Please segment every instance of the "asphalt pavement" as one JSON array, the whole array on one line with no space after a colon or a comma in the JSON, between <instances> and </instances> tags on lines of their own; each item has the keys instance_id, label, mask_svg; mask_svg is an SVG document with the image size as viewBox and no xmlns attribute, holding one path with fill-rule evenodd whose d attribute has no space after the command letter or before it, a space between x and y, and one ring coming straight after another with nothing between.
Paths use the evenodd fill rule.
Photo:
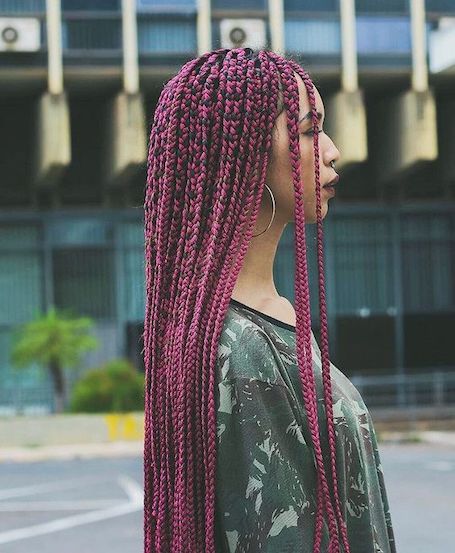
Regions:
<instances>
[{"instance_id":1,"label":"asphalt pavement","mask_svg":"<svg viewBox=\"0 0 455 553\"><path fill-rule=\"evenodd\" d=\"M31 451L3 451L0 474L0 553L77 553L83 552L110 553L143 553L143 475L142 442L122 443L64 447L26 448ZM455 444L447 434L433 432L425 436L428 441L415 443L398 440L399 436L391 436L379 445L398 553L447 553L453 550L453 523L455 512L453 493L455 486Z\"/></svg>"},{"instance_id":2,"label":"asphalt pavement","mask_svg":"<svg viewBox=\"0 0 455 553\"><path fill-rule=\"evenodd\" d=\"M5 553L141 553L143 549L143 494L142 457L115 458L76 458L69 460L48 460L28 463L4 462L0 474L0 552Z\"/></svg>"}]
</instances>

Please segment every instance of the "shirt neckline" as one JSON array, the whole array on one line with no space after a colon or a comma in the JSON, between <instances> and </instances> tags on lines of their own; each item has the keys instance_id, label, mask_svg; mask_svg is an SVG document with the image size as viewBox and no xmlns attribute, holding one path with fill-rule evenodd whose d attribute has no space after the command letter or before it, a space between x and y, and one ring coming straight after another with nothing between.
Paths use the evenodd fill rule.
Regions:
<instances>
[{"instance_id":1,"label":"shirt neckline","mask_svg":"<svg viewBox=\"0 0 455 553\"><path fill-rule=\"evenodd\" d=\"M230 300L230 304L236 305L250 311L267 320L271 323L280 327L288 330L295 333L297 331L295 326L275 318L267 314L253 308L232 298Z\"/></svg>"}]
</instances>

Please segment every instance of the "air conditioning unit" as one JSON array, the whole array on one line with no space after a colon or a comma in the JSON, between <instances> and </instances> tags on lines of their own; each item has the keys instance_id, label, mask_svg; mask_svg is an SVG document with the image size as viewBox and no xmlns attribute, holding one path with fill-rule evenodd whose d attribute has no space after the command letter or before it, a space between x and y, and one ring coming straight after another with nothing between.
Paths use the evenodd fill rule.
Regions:
<instances>
[{"instance_id":1,"label":"air conditioning unit","mask_svg":"<svg viewBox=\"0 0 455 553\"><path fill-rule=\"evenodd\" d=\"M442 30L451 28L451 29L455 28L455 17L440 17L438 21L438 29Z\"/></svg>"},{"instance_id":2,"label":"air conditioning unit","mask_svg":"<svg viewBox=\"0 0 455 553\"><path fill-rule=\"evenodd\" d=\"M238 48L249 47L253 49L261 49L266 47L266 32L265 21L261 19L246 18L238 19L220 19L220 26L221 48Z\"/></svg>"},{"instance_id":3,"label":"air conditioning unit","mask_svg":"<svg viewBox=\"0 0 455 553\"><path fill-rule=\"evenodd\" d=\"M36 18L15 17L17 18L0 18L0 52L31 52L38 51L41 45L40 34L40 20Z\"/></svg>"},{"instance_id":4,"label":"air conditioning unit","mask_svg":"<svg viewBox=\"0 0 455 553\"><path fill-rule=\"evenodd\" d=\"M430 30L428 47L429 69L431 73L436 73L448 70L452 70L455 66L455 18L451 17L444 17L439 20L438 28Z\"/></svg>"}]
</instances>

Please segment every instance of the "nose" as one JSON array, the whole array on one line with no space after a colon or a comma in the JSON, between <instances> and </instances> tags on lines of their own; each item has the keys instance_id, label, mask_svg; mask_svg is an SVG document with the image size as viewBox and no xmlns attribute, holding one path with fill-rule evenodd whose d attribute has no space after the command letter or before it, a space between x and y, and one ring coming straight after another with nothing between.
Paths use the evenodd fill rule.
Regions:
<instances>
[{"instance_id":1,"label":"nose","mask_svg":"<svg viewBox=\"0 0 455 553\"><path fill-rule=\"evenodd\" d=\"M326 135L328 139L328 143L326 146L324 153L325 161L327 165L328 165L333 161L337 162L340 158L341 156L340 152L332 140L328 135Z\"/></svg>"}]
</instances>

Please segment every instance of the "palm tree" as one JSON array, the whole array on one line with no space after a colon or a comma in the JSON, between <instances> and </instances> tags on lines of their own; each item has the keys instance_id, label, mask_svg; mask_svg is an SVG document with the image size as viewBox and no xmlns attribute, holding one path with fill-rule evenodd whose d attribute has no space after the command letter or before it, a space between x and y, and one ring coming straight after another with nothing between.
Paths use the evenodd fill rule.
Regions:
<instances>
[{"instance_id":1,"label":"palm tree","mask_svg":"<svg viewBox=\"0 0 455 553\"><path fill-rule=\"evenodd\" d=\"M98 340L89 333L93 325L92 319L85 317L78 318L66 313L58 311L53 307L45 314L41 314L35 319L18 328L15 333L11 355L11 361L17 368L23 368L35 363L48 370L53 383L55 412L59 413L63 412L66 398L66 390L63 367L74 368L79 364L82 354L89 350L98 348Z\"/></svg>"}]
</instances>

